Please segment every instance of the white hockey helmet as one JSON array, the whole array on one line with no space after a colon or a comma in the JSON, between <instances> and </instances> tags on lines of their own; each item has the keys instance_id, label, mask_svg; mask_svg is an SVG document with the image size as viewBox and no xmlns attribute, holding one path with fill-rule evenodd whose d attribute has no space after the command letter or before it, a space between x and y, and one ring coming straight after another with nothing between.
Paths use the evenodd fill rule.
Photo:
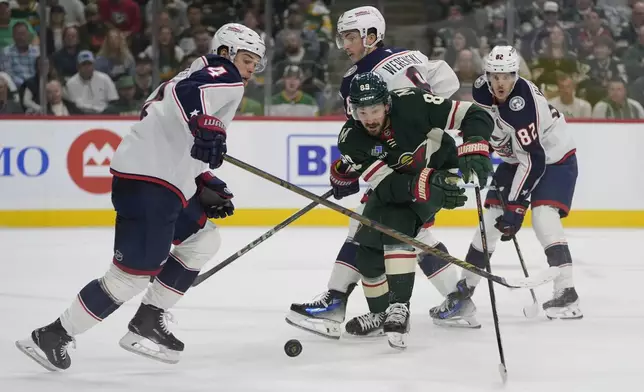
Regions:
<instances>
[{"instance_id":1,"label":"white hockey helmet","mask_svg":"<svg viewBox=\"0 0 644 392\"><path fill-rule=\"evenodd\" d=\"M510 46L495 46L489 53L485 62L484 68L485 74L494 73L519 73L520 58L518 53L514 47Z\"/></svg>"},{"instance_id":2,"label":"white hockey helmet","mask_svg":"<svg viewBox=\"0 0 644 392\"><path fill-rule=\"evenodd\" d=\"M342 33L355 30L359 32L364 46L369 48L373 47L385 38L386 23L384 18L378 9L372 6L362 6L350 10L343 13L339 18L337 24L336 44L339 50L343 48L343 44ZM376 41L371 45L367 45L366 41L368 33L368 29L376 29Z\"/></svg>"},{"instance_id":3,"label":"white hockey helmet","mask_svg":"<svg viewBox=\"0 0 644 392\"><path fill-rule=\"evenodd\" d=\"M233 61L235 56L239 50L244 50L259 56L260 60L256 68L256 72L260 72L265 69L266 61L265 55L266 49L264 40L253 30L241 24L235 23L229 23L220 27L216 32L211 42L211 51L217 55L217 51L223 46L228 50L230 60Z\"/></svg>"}]
</instances>

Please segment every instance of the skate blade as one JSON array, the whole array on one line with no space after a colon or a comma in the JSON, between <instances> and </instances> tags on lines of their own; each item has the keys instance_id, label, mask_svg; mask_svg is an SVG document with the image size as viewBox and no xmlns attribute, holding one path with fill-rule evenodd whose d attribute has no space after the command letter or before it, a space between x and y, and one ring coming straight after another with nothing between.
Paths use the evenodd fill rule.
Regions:
<instances>
[{"instance_id":1,"label":"skate blade","mask_svg":"<svg viewBox=\"0 0 644 392\"><path fill-rule=\"evenodd\" d=\"M141 344L141 342L145 340L151 343L156 344L145 338L129 331L119 342L119 345L124 349L129 352L143 356L149 359L151 359L168 364L175 364L179 362L180 358L180 352L178 351L168 349L158 345L159 350L154 350Z\"/></svg>"},{"instance_id":2,"label":"skate blade","mask_svg":"<svg viewBox=\"0 0 644 392\"><path fill-rule=\"evenodd\" d=\"M551 320L570 320L581 319L583 318L583 314L579 308L575 305L570 306L555 308L550 308L545 311L546 317Z\"/></svg>"},{"instance_id":3,"label":"skate blade","mask_svg":"<svg viewBox=\"0 0 644 392\"><path fill-rule=\"evenodd\" d=\"M340 339L341 333L341 323L335 321L324 319L317 319L303 316L295 312L291 312L285 317L285 321L290 325L316 335L331 339L337 340Z\"/></svg>"},{"instance_id":4,"label":"skate blade","mask_svg":"<svg viewBox=\"0 0 644 392\"><path fill-rule=\"evenodd\" d=\"M63 370L53 365L46 357L46 356L39 347L35 344L31 338L26 338L28 339L19 340L15 342L16 347L22 352L30 358L46 369L50 371L55 372Z\"/></svg>"},{"instance_id":5,"label":"skate blade","mask_svg":"<svg viewBox=\"0 0 644 392\"><path fill-rule=\"evenodd\" d=\"M345 338L357 340L363 339L367 340L372 339L378 339L384 337L385 335L383 328L379 328L375 330L363 335L354 334L349 332L345 330L343 333L343 338Z\"/></svg>"},{"instance_id":6,"label":"skate blade","mask_svg":"<svg viewBox=\"0 0 644 392\"><path fill-rule=\"evenodd\" d=\"M476 319L472 318L468 318L456 317L457 318L443 319L438 319L432 318L434 324L438 326L445 327L455 328L476 329L480 329L481 325Z\"/></svg>"},{"instance_id":7,"label":"skate blade","mask_svg":"<svg viewBox=\"0 0 644 392\"><path fill-rule=\"evenodd\" d=\"M388 339L388 343L390 347L400 351L404 351L407 347L406 342L407 333L391 332L386 333Z\"/></svg>"}]
</instances>

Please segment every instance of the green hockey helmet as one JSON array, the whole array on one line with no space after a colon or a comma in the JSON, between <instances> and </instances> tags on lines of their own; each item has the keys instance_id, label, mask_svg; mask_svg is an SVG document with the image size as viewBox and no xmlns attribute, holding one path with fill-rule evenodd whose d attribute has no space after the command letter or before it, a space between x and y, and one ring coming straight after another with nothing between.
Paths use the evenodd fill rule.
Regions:
<instances>
[{"instance_id":1,"label":"green hockey helmet","mask_svg":"<svg viewBox=\"0 0 644 392\"><path fill-rule=\"evenodd\" d=\"M349 103L352 115L357 119L355 112L355 109L362 107L366 107L379 104L390 105L391 103L391 99L386 82L383 79L379 74L372 72L366 72L355 76L350 83L348 104Z\"/></svg>"}]
</instances>

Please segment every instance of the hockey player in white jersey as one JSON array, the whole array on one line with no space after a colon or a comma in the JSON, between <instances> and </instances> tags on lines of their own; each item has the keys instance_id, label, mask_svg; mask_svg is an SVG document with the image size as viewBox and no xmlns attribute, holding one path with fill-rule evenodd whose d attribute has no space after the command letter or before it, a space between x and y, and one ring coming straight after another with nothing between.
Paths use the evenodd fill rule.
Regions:
<instances>
[{"instance_id":1,"label":"hockey player in white jersey","mask_svg":"<svg viewBox=\"0 0 644 392\"><path fill-rule=\"evenodd\" d=\"M121 143L112 160L112 201L116 214L113 262L104 276L91 281L82 289L69 307L51 324L34 330L29 338L15 342L20 350L50 371L66 369L72 364L66 348L76 336L92 328L133 297L146 290L139 309L128 325L128 330L119 343L126 350L168 363L177 363L185 345L168 330L165 320L168 309L175 305L190 286L201 268L217 251L220 241L216 228L206 217L224 217L233 213L232 196L224 182L213 177L208 170L220 167L226 152L226 129L231 122L244 93L244 86L254 72L260 71L264 64L265 45L262 39L251 29L239 24L229 24L221 27L212 39L212 53L195 60L190 67L156 89L143 106L141 117ZM157 344L158 350L146 348L143 339ZM150 285L150 276L156 277Z\"/></svg>"},{"instance_id":2,"label":"hockey player in white jersey","mask_svg":"<svg viewBox=\"0 0 644 392\"><path fill-rule=\"evenodd\" d=\"M577 175L577 163L575 145L567 127L564 116L548 103L546 99L534 84L518 76L520 56L512 46L496 46L488 55L485 66L485 75L478 78L473 87L473 95L475 102L484 108L493 116L496 126L491 138L491 145L503 161L495 171L492 186L486 196L484 218L489 252L493 252L498 240L509 241L521 227L527 209L531 206L533 230L544 249L549 266L560 268L560 274L554 281L554 297L542 305L548 318L577 319L584 317L578 306L579 299L573 284L572 260L561 221L570 211ZM481 268L486 267L480 233L477 229L465 260ZM451 321L441 317L442 309L448 306L449 298L442 305L431 310L436 322L451 325ZM463 270L470 296L481 278ZM501 209L499 196L505 201L506 209Z\"/></svg>"},{"instance_id":3,"label":"hockey player in white jersey","mask_svg":"<svg viewBox=\"0 0 644 392\"><path fill-rule=\"evenodd\" d=\"M350 83L355 75L370 71L379 74L386 82L389 90L407 87L418 87L447 99L459 88L460 83L454 71L443 61L430 61L422 52L396 48L386 48L383 43L386 27L384 18L376 8L366 5L343 13L338 20L336 43L339 49L344 50L354 64L343 77L340 92L349 116L348 100ZM355 257L358 246L354 241L353 237L359 225L357 221L351 220L348 236L337 256L328 285L328 290L312 302L292 304L285 320L290 324L329 338L339 338L341 334L341 324L345 318L347 298L361 277L355 264ZM457 268L432 255L420 254L418 258L419 266L443 296L455 295L464 287L463 282L458 283ZM460 159L462 172L469 174L474 170L483 185L492 171L488 142L480 138L465 141ZM338 160L332 163L331 178L335 198L339 199L359 192L358 182L347 164ZM348 321L345 327L346 332L355 336L368 336L381 335L384 315L369 313ZM475 328L481 326L475 318L475 308L470 299L459 302L453 302L447 316L461 320L463 326ZM432 235L429 229L433 221L423 228L416 238L444 252L448 249ZM356 211L361 214L368 191Z\"/></svg>"}]
</instances>

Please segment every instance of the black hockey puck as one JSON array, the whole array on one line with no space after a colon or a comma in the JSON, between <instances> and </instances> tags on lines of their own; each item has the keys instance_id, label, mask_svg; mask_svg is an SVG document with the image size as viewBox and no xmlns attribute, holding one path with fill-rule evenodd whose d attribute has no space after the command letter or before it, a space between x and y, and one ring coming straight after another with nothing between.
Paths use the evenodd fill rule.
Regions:
<instances>
[{"instance_id":1,"label":"black hockey puck","mask_svg":"<svg viewBox=\"0 0 644 392\"><path fill-rule=\"evenodd\" d=\"M290 357L295 357L301 354L303 348L301 343L297 340L296 339L292 339L288 341L287 341L284 347L284 350L286 354Z\"/></svg>"}]
</instances>

